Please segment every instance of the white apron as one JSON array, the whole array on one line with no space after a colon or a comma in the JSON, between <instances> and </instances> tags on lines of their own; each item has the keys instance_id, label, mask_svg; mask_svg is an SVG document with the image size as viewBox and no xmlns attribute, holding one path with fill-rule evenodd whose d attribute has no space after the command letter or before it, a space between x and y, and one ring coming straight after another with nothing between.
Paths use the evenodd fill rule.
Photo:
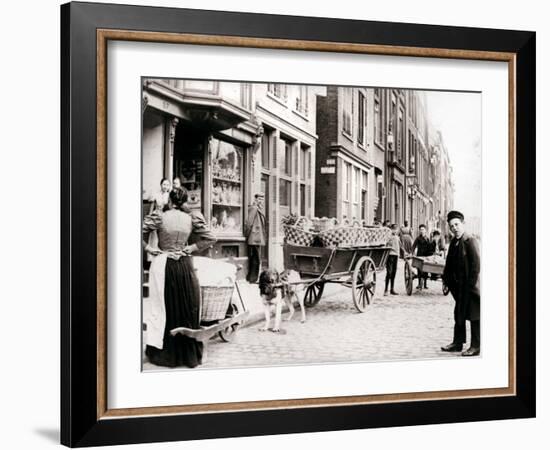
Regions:
<instances>
[{"instance_id":1,"label":"white apron","mask_svg":"<svg viewBox=\"0 0 550 450\"><path fill-rule=\"evenodd\" d=\"M149 271L149 297L143 299L143 321L146 325L146 329L144 335L144 344L148 345L161 349L163 348L163 340L166 321L166 314L164 298L165 274L166 261L168 256L165 252L161 254L153 257Z\"/></svg>"}]
</instances>

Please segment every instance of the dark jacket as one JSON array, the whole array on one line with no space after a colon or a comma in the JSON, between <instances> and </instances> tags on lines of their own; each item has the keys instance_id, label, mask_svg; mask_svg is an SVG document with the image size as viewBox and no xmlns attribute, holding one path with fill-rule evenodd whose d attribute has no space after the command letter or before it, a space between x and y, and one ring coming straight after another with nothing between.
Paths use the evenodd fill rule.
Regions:
<instances>
[{"instance_id":1,"label":"dark jacket","mask_svg":"<svg viewBox=\"0 0 550 450\"><path fill-rule=\"evenodd\" d=\"M479 320L480 316L480 255L477 241L471 236L465 234L459 239L453 238L449 245L443 277L444 281L449 288L457 304L458 311L458 315L457 319L462 323L466 320Z\"/></svg>"},{"instance_id":2,"label":"dark jacket","mask_svg":"<svg viewBox=\"0 0 550 450\"><path fill-rule=\"evenodd\" d=\"M264 246L266 244L265 229L265 216L261 210L254 204L249 206L248 214L248 218L246 222L245 233L246 238L247 236L247 243L250 245Z\"/></svg>"},{"instance_id":3,"label":"dark jacket","mask_svg":"<svg viewBox=\"0 0 550 450\"><path fill-rule=\"evenodd\" d=\"M417 251L416 256L430 256L433 254L431 250L432 250L431 242L429 238L419 235L415 240L412 247L412 252L413 254L416 248Z\"/></svg>"}]
</instances>

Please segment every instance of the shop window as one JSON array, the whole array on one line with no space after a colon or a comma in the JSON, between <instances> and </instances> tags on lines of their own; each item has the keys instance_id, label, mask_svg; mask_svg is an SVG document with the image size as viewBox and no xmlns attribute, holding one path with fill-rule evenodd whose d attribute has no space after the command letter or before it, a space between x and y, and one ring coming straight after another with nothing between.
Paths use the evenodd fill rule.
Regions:
<instances>
[{"instance_id":1,"label":"shop window","mask_svg":"<svg viewBox=\"0 0 550 450\"><path fill-rule=\"evenodd\" d=\"M211 225L214 232L220 236L227 235L242 235L243 201L243 173L242 169L243 153L243 149L239 147L229 143L212 138L211 144L212 164L212 216Z\"/></svg>"}]
</instances>

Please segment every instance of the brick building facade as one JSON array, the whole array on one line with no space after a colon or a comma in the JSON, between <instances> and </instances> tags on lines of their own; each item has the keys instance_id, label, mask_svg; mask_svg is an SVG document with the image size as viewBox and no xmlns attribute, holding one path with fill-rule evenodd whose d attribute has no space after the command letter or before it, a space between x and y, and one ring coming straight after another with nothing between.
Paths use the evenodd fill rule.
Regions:
<instances>
[{"instance_id":1,"label":"brick building facade","mask_svg":"<svg viewBox=\"0 0 550 450\"><path fill-rule=\"evenodd\" d=\"M370 224L374 219L376 207L378 203L377 184L374 161L376 156L373 144L374 124L367 119L373 114L373 89L328 86L326 97L317 97L317 132L318 136L316 170L317 174L316 191L316 217L335 217L340 221L363 221Z\"/></svg>"}]
</instances>

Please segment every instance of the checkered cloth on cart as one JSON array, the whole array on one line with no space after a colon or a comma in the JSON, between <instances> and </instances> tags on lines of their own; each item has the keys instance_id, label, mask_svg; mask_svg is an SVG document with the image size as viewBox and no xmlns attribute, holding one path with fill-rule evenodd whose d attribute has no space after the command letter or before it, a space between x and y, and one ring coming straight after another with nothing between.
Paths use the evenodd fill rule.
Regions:
<instances>
[{"instance_id":1,"label":"checkered cloth on cart","mask_svg":"<svg viewBox=\"0 0 550 450\"><path fill-rule=\"evenodd\" d=\"M324 246L325 247L352 246L357 244L357 240L358 232L359 228L355 227L337 227L339 228L328 229L318 234Z\"/></svg>"},{"instance_id":2,"label":"checkered cloth on cart","mask_svg":"<svg viewBox=\"0 0 550 450\"><path fill-rule=\"evenodd\" d=\"M361 245L374 246L386 245L391 235L391 230L385 227L363 227L359 229L358 234L357 240Z\"/></svg>"},{"instance_id":3,"label":"checkered cloth on cart","mask_svg":"<svg viewBox=\"0 0 550 450\"><path fill-rule=\"evenodd\" d=\"M292 245L301 246L310 246L315 238L316 233L311 232L307 231L295 226L285 225L284 224L285 242Z\"/></svg>"},{"instance_id":4,"label":"checkered cloth on cart","mask_svg":"<svg viewBox=\"0 0 550 450\"><path fill-rule=\"evenodd\" d=\"M354 246L372 246L385 245L391 233L390 229L379 227L340 227L327 230L318 234L325 247L334 247L341 246L345 247Z\"/></svg>"}]
</instances>

